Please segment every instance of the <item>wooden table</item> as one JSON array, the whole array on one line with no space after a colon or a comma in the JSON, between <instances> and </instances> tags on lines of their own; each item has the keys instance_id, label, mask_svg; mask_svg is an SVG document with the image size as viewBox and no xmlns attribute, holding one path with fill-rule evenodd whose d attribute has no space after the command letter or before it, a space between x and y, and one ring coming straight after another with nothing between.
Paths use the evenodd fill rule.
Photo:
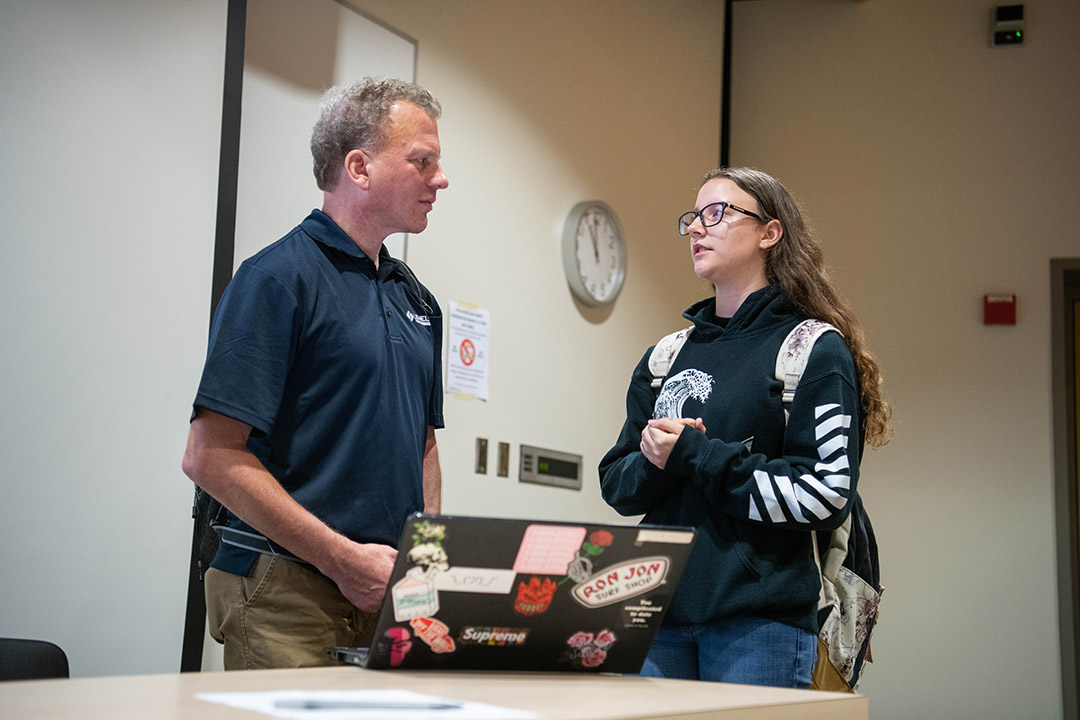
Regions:
<instances>
[{"instance_id":1,"label":"wooden table","mask_svg":"<svg viewBox=\"0 0 1080 720\"><path fill-rule=\"evenodd\" d=\"M669 720L827 718L831 720L864 720L869 716L866 696L699 682L605 675L400 671L377 671L346 667L125 676L0 683L0 717L4 720L106 720L255 719L268 716L198 699L195 694L213 692L247 692L294 689L311 690L406 689L421 693L530 711L547 720L620 720L662 718Z\"/></svg>"}]
</instances>

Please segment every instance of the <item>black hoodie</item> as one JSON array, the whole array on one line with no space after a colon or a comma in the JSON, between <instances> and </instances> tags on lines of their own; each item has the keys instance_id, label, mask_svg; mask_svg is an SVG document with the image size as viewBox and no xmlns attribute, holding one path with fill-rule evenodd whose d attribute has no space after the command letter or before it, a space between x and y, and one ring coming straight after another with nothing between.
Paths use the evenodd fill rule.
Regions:
<instances>
[{"instance_id":1,"label":"black hoodie","mask_svg":"<svg viewBox=\"0 0 1080 720\"><path fill-rule=\"evenodd\" d=\"M694 304L684 314L695 326L670 369L658 399L651 387L647 351L634 371L627 395L627 418L617 442L599 464L603 498L622 515L645 514L642 523L697 526L698 540L664 621L669 626L701 625L729 617L750 616L778 621L816 633L819 575L813 559L810 531L835 529L846 518L855 495L862 438L856 376L852 357L843 339L835 332L824 333L815 344L797 390L786 426L781 395L783 383L774 376L777 354L788 333L803 319L779 289L770 286L749 295L731 319L717 319L713 297ZM640 453L641 430L652 416L702 418L707 433L685 427L662 471Z\"/></svg>"}]
</instances>

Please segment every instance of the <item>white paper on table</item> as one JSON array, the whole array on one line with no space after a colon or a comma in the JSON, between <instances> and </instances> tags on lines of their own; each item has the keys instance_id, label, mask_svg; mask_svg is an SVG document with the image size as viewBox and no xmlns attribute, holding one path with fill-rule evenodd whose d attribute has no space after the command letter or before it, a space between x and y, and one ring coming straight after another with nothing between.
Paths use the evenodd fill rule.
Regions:
<instances>
[{"instance_id":1,"label":"white paper on table","mask_svg":"<svg viewBox=\"0 0 1080 720\"><path fill-rule=\"evenodd\" d=\"M326 690L320 691L298 690L285 690L253 692L201 693L195 696L201 700L259 712L274 717L292 720L373 720L377 718L392 718L396 720L479 720L501 718L525 720L538 717L535 713L474 702L421 694L407 690ZM308 710L290 704L314 706Z\"/></svg>"}]
</instances>

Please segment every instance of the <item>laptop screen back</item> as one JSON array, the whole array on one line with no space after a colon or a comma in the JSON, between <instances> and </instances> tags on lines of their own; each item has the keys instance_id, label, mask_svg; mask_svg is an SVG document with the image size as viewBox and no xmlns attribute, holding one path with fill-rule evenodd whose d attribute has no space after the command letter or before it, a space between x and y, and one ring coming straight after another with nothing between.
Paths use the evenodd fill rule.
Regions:
<instances>
[{"instance_id":1,"label":"laptop screen back","mask_svg":"<svg viewBox=\"0 0 1080 720\"><path fill-rule=\"evenodd\" d=\"M417 514L408 519L366 667L540 671L638 672L666 610L696 538L693 528L569 523Z\"/></svg>"}]
</instances>

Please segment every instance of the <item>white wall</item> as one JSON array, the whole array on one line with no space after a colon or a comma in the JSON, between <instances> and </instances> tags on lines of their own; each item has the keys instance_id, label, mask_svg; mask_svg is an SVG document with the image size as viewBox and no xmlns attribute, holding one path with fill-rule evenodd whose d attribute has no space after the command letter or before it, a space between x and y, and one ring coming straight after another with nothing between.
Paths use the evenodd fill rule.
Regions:
<instances>
[{"instance_id":1,"label":"white wall","mask_svg":"<svg viewBox=\"0 0 1080 720\"><path fill-rule=\"evenodd\" d=\"M321 94L330 86L347 84L366 75L383 75L410 80L414 79L416 44L333 0L251 0L247 3L234 265L238 267L242 261L278 238L302 220L313 208L321 207L323 197L314 180L309 142ZM395 234L387 246L399 255L404 245L403 237Z\"/></svg>"},{"instance_id":2,"label":"white wall","mask_svg":"<svg viewBox=\"0 0 1080 720\"><path fill-rule=\"evenodd\" d=\"M4 237L0 245L0 346L0 487L4 493L0 528L0 635L50 639L66 649L73 676L176 671L179 665L191 532L191 487L179 472L191 399L205 348L209 308L225 35L225 3L220 0L152 3L130 0L72 2L4 0L0 4L0 198Z\"/></svg>"},{"instance_id":3,"label":"white wall","mask_svg":"<svg viewBox=\"0 0 1080 720\"><path fill-rule=\"evenodd\" d=\"M1027 36L1021 47L992 48L989 41L991 3L976 0L840 1L774 0L736 3L731 161L761 167L781 178L806 205L842 290L855 305L881 363L894 412L895 437L888 446L865 457L861 488L879 536L885 591L874 657L863 684L874 718L1060 718L1051 433L1049 258L1080 255L1074 214L1080 189L1080 92L1080 5L1073 0L1026 2ZM982 325L982 295L1002 292L1018 294L1019 320L1015 327Z\"/></svg>"},{"instance_id":4,"label":"white wall","mask_svg":"<svg viewBox=\"0 0 1080 720\"><path fill-rule=\"evenodd\" d=\"M0 473L6 509L0 529L0 634L51 639L68 651L73 676L175 671L179 666L189 550L191 485L179 470L190 408L205 352L214 230L226 11L224 0L145 4L128 0L48 1L0 0L0 151L0 205L10 237L0 245L0 317L3 396L9 404L0 421ZM718 156L721 8L710 2L494 3L360 2L359 6L421 41L418 79L439 97L446 111L440 126L449 181L426 232L410 239L409 261L444 304L460 299L492 310L490 402L447 401L447 429L440 432L446 510L459 513L575 519L620 519L600 501L594 468L619 431L628 373L648 343L680 324L679 311L706 291L693 277L673 221L693 198L698 178ZM559 235L565 214L581 199L610 202L623 220L631 249L627 285L613 311L590 311L574 305L562 274ZM587 478L582 492L517 484L517 450L522 442L584 454ZM513 444L511 478L471 472L477 435ZM302 218L293 217L264 240L269 243Z\"/></svg>"},{"instance_id":5,"label":"white wall","mask_svg":"<svg viewBox=\"0 0 1080 720\"><path fill-rule=\"evenodd\" d=\"M444 3L419 0L363 0L355 4L419 41L417 79L443 103L440 133L449 188L441 194L426 231L410 238L409 263L446 308L451 300L473 303L491 311L489 402L446 399L446 428L438 433L444 480L444 510L454 513L628 522L607 508L599 494L596 467L620 430L629 375L644 350L660 336L685 324L679 313L708 291L692 273L686 244L676 232L676 218L692 204L700 178L718 159L722 15L722 4L700 0L665 3L625 1L519 3L466 0ZM619 214L629 242L629 262L625 288L611 311L592 311L574 304L563 274L559 239L564 218L576 202L589 199L605 200ZM517 483L518 455L521 443L583 454L585 473L581 492ZM499 441L511 443L510 478L496 478L494 449ZM489 474L472 472L476 437L490 440Z\"/></svg>"}]
</instances>

